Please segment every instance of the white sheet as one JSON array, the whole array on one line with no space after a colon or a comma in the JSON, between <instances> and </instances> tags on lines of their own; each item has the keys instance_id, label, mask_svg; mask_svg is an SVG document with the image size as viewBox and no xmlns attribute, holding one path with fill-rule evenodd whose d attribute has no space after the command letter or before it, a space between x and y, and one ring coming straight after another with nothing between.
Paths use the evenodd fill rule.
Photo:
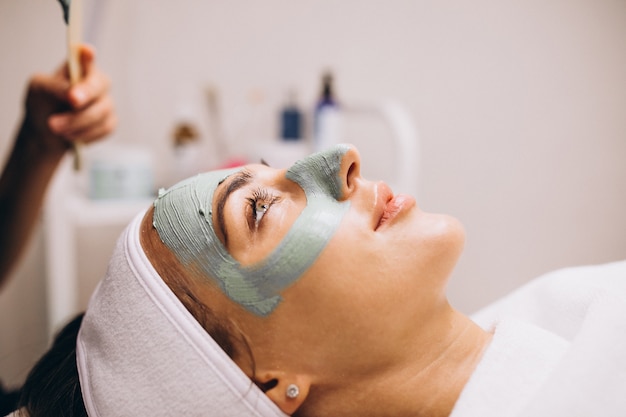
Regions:
<instances>
[{"instance_id":1,"label":"white sheet","mask_svg":"<svg viewBox=\"0 0 626 417\"><path fill-rule=\"evenodd\" d=\"M543 276L477 313L472 318L486 329L495 329L492 342L457 402L451 417L487 416L551 416L626 416L626 261L609 264L565 269Z\"/></svg>"}]
</instances>

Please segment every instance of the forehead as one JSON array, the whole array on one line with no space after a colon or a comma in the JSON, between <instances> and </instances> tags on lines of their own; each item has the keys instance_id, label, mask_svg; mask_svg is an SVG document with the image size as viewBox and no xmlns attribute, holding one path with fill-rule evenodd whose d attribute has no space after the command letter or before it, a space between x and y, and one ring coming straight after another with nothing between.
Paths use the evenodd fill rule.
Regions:
<instances>
[{"instance_id":1,"label":"forehead","mask_svg":"<svg viewBox=\"0 0 626 417\"><path fill-rule=\"evenodd\" d=\"M266 184L270 184L278 180L280 178L276 174L281 171L286 171L277 169L261 164L249 164L232 170L226 171L226 174L217 182L214 197L216 199L221 198L225 192L227 192L234 187L238 189L246 185L256 182L262 182Z\"/></svg>"}]
</instances>

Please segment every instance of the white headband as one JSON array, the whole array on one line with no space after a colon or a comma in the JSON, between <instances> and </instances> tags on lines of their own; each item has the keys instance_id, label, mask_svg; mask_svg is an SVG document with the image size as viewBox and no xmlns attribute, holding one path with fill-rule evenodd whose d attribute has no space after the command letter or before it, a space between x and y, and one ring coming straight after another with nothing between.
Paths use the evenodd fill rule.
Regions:
<instances>
[{"instance_id":1,"label":"white headband","mask_svg":"<svg viewBox=\"0 0 626 417\"><path fill-rule=\"evenodd\" d=\"M140 213L130 224L120 238L111 260L106 276L93 295L82 323L77 342L77 363L84 403L89 417L101 417L117 415L152 416L239 416L282 417L286 416L243 372L227 355L184 307L159 276L147 258L140 244L139 235L140 226L144 213Z\"/></svg>"}]
</instances>

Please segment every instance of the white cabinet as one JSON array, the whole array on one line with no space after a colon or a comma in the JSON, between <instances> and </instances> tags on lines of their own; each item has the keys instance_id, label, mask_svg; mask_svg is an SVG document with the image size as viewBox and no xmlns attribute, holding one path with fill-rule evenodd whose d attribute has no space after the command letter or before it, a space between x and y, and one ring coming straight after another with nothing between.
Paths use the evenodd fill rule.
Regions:
<instances>
[{"instance_id":1,"label":"white cabinet","mask_svg":"<svg viewBox=\"0 0 626 417\"><path fill-rule=\"evenodd\" d=\"M85 278L79 276L78 269L80 249L78 245L77 233L79 229L88 234L90 228L96 229L106 227L122 229L135 215L146 210L152 203L153 199L121 200L106 200L98 201L90 200L77 190L75 174L71 170L71 161L64 160L49 189L44 210L44 222L48 316L48 328L51 335L55 333L71 318L81 310L79 303L79 280ZM117 239L109 237L98 246L107 254L102 254L102 259L108 259ZM81 256L94 256L84 252Z\"/></svg>"}]
</instances>

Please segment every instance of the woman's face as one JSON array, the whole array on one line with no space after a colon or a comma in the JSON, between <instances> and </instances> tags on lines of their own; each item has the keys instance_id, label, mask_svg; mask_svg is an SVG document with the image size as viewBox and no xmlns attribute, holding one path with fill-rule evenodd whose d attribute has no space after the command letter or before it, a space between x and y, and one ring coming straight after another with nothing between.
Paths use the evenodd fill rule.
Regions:
<instances>
[{"instance_id":1,"label":"woman's face","mask_svg":"<svg viewBox=\"0 0 626 417\"><path fill-rule=\"evenodd\" d=\"M371 368L373 355L379 361L392 360L393 351L385 348L386 344L406 345L421 323L447 306L444 294L445 283L462 249L464 235L461 225L453 218L421 212L412 197L393 194L384 183L367 181L360 176L360 157L355 149L346 147L339 155L336 166L305 163L289 170L276 169L262 165L248 165L243 172L229 175L217 186L213 195L212 212L215 233L230 254L243 268L260 265L274 258L297 264L285 267L292 271L303 271L274 285L272 275L257 285L279 289L280 300L267 315L242 314L242 327L253 342L255 357L267 355L267 360L286 359L301 361L301 366L319 367L332 366L334 372ZM301 177L315 176L319 181L337 185L324 190ZM284 243L295 235L315 235L308 244L306 239L296 244ZM329 219L316 218L306 211L313 207ZM366 351L355 346L371 346ZM307 346L316 348L305 354Z\"/></svg>"},{"instance_id":2,"label":"woman's face","mask_svg":"<svg viewBox=\"0 0 626 417\"><path fill-rule=\"evenodd\" d=\"M445 298L445 285L462 249L464 234L461 225L453 218L421 212L412 197L394 194L384 183L367 181L360 176L360 159L357 150L345 144L304 159L285 170L259 165L202 174L184 181L161 193L155 204L152 218L153 226L144 229L150 244L148 256L163 277L183 275L191 279L192 302L209 308L215 316L229 324L237 343L235 362L289 415L306 400L304 407L344 403L347 397L357 402L370 393L372 384L385 384L391 374L406 373L409 379L422 370L408 367L417 356L421 364L434 362L433 354L452 324L452 311ZM285 388L295 382L302 391L297 402L285 398Z\"/></svg>"}]
</instances>

